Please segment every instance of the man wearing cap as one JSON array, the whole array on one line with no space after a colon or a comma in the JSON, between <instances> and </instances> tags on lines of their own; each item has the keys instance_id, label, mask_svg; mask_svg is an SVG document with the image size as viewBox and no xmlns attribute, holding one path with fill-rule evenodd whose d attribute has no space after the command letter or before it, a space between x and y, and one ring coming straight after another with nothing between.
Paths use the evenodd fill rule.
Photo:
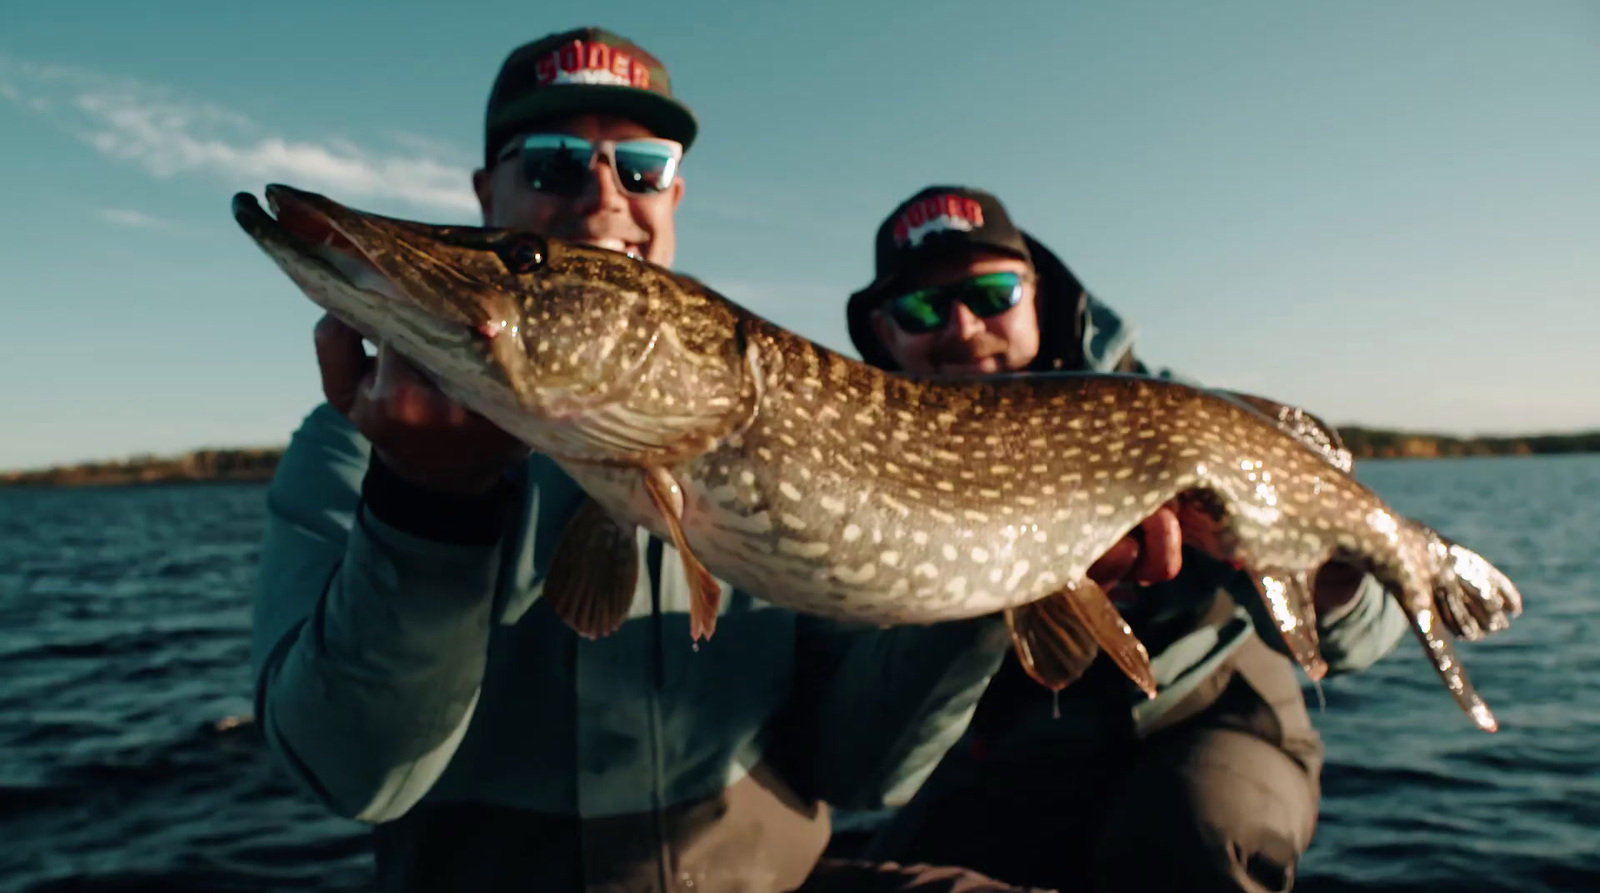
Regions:
<instances>
[{"instance_id":1,"label":"man wearing cap","mask_svg":"<svg viewBox=\"0 0 1600 893\"><path fill-rule=\"evenodd\" d=\"M960 733L1008 643L996 618L924 629L859 629L781 611L736 591L725 597L716 636L692 650L687 618L689 587L672 546L640 531L641 576L629 620L612 635L593 641L577 637L537 598L562 531L583 494L553 463L445 397L386 347L368 359L356 332L329 317L315 327L325 401L295 431L268 493L268 521L254 594L253 660L257 717L271 751L304 788L338 814L372 824L380 890L723 891L894 889L915 881L924 891L1012 889L961 871L817 863L830 834L828 803L866 810L904 802ZM613 33L587 28L542 38L509 54L487 101L484 166L472 178L485 223L604 246L668 267L674 256L674 212L685 190L677 168L696 135L696 118L672 95L666 70L652 54Z\"/></svg>"},{"instance_id":2,"label":"man wearing cap","mask_svg":"<svg viewBox=\"0 0 1600 893\"><path fill-rule=\"evenodd\" d=\"M868 857L909 861L934 857L1013 883L1069 888L1091 883L1096 890L1287 891L1316 824L1322 752L1291 660L1247 576L1181 544L1170 553L1124 555L1126 565L1174 563L1168 579L1145 586L1137 576L1108 591L1151 654L1161 692L1151 701L1104 658L1056 700L1008 655L980 703L965 741L953 748L912 802L893 817L865 852ZM903 202L881 225L876 236L876 278L846 304L850 337L866 363L910 374L990 374L1087 371L1155 375L1133 352L1134 329L1092 296L1051 250L1014 226L1002 204L987 191L932 185ZM1360 671L1390 651L1408 630L1405 617L1374 579L1343 565L1330 565L1317 580L1318 630L1330 673ZM1165 507L1146 527L1169 529L1178 523Z\"/></svg>"}]
</instances>

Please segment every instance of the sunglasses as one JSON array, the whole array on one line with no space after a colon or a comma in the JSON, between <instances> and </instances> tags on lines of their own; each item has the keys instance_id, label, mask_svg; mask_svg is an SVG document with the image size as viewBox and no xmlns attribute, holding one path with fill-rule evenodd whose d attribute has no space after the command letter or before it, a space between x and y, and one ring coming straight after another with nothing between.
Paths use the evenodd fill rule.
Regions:
<instances>
[{"instance_id":1,"label":"sunglasses","mask_svg":"<svg viewBox=\"0 0 1600 893\"><path fill-rule=\"evenodd\" d=\"M570 197L581 194L588 184L591 168L597 156L603 153L623 190L636 195L654 195L668 189L674 181L683 153L682 144L671 140L654 138L590 141L567 134L530 134L508 145L499 155L497 161L518 157L520 175L530 188L551 194Z\"/></svg>"},{"instance_id":2,"label":"sunglasses","mask_svg":"<svg viewBox=\"0 0 1600 893\"><path fill-rule=\"evenodd\" d=\"M1021 301L1025 278L1017 272L1005 271L980 275L947 285L930 287L895 296L886 302L886 309L898 326L907 333L920 334L935 331L947 325L958 302L964 305L978 318L989 318L1010 310Z\"/></svg>"}]
</instances>

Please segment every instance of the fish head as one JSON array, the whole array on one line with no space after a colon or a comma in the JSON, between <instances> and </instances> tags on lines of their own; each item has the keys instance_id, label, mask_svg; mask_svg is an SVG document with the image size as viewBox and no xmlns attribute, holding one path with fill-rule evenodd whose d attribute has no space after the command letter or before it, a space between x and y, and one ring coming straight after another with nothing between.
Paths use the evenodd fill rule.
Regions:
<instances>
[{"instance_id":1,"label":"fish head","mask_svg":"<svg viewBox=\"0 0 1600 893\"><path fill-rule=\"evenodd\" d=\"M511 229L422 223L357 210L317 194L275 184L264 190L271 214L248 192L234 196L234 219L311 299L375 343L391 345L448 394L543 451L580 459L627 459L630 445L637 453L730 427L729 410L749 393L737 308L664 269L621 252Z\"/></svg>"}]
</instances>

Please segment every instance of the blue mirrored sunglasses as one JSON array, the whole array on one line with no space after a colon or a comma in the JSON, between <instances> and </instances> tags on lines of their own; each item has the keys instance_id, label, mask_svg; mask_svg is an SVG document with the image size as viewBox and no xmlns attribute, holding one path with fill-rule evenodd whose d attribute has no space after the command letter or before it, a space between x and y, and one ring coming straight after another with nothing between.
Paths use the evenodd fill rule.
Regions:
<instances>
[{"instance_id":1,"label":"blue mirrored sunglasses","mask_svg":"<svg viewBox=\"0 0 1600 893\"><path fill-rule=\"evenodd\" d=\"M682 145L672 140L653 138L640 138L592 142L570 134L538 133L525 136L508 144L497 157L500 162L517 156L519 174L530 188L555 195L570 196L581 194L586 187L596 155L605 155L623 190L636 195L653 195L668 189L675 179L683 152Z\"/></svg>"}]
</instances>

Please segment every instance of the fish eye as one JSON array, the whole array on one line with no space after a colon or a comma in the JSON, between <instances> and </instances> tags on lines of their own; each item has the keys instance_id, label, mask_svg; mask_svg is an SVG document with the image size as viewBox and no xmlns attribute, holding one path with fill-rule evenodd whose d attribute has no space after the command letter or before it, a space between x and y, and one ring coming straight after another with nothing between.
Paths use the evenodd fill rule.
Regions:
<instances>
[{"instance_id":1,"label":"fish eye","mask_svg":"<svg viewBox=\"0 0 1600 893\"><path fill-rule=\"evenodd\" d=\"M548 255L547 247L544 241L535 235L522 233L514 235L498 248L498 254L503 264L511 273L519 275L529 273L543 265Z\"/></svg>"}]
</instances>

